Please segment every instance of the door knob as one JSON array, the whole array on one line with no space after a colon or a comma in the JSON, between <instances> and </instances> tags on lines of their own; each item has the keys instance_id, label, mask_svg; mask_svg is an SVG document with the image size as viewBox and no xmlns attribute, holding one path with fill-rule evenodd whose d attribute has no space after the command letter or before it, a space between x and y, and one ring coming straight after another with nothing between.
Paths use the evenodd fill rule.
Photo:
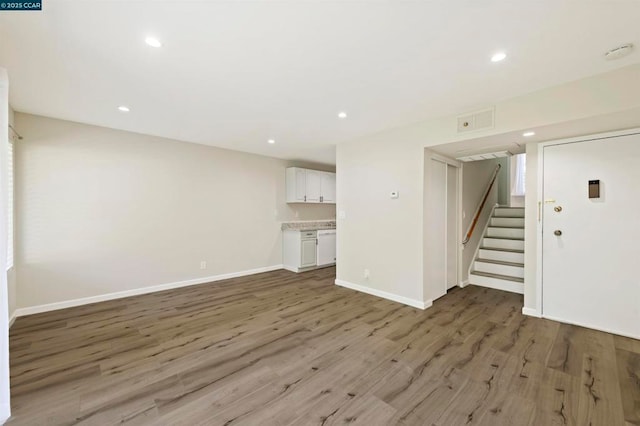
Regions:
<instances>
[{"instance_id":1,"label":"door knob","mask_svg":"<svg viewBox=\"0 0 640 426\"><path fill-rule=\"evenodd\" d=\"M554 233L554 235L559 236L563 235L562 234L562 231L560 230L555 230Z\"/></svg>"},{"instance_id":2,"label":"door knob","mask_svg":"<svg viewBox=\"0 0 640 426\"><path fill-rule=\"evenodd\" d=\"M554 206L554 211L556 212L560 212L562 211L562 207L560 206L556 206L555 208Z\"/></svg>"}]
</instances>

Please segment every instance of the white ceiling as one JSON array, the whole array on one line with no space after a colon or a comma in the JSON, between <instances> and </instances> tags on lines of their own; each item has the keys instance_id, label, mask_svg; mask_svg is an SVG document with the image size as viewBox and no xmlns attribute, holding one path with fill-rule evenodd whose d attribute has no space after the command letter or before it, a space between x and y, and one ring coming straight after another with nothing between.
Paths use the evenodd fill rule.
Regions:
<instances>
[{"instance_id":1,"label":"white ceiling","mask_svg":"<svg viewBox=\"0 0 640 426\"><path fill-rule=\"evenodd\" d=\"M335 143L428 118L466 111L507 98L638 62L640 0L592 0L380 1L58 1L43 1L44 12L0 12L0 66L8 68L11 87L10 99L15 110L278 157L335 163ZM636 43L636 52L619 61L604 61L603 52L626 42ZM158 50L144 44L146 35L154 35L165 44ZM508 52L507 60L492 64L488 58L499 49ZM128 115L117 111L118 104L132 108ZM350 113L346 121L336 118L341 109ZM266 144L268 138L276 138L276 145Z\"/></svg>"}]
</instances>

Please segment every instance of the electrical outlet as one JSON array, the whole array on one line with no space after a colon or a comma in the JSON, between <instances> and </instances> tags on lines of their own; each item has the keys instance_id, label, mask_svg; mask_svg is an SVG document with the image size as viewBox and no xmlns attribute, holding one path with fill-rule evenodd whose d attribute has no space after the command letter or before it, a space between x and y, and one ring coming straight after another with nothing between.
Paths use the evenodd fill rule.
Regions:
<instances>
[{"instance_id":1,"label":"electrical outlet","mask_svg":"<svg viewBox=\"0 0 640 426\"><path fill-rule=\"evenodd\" d=\"M200 264L200 269L203 270L207 268L207 262L205 261L201 261Z\"/></svg>"},{"instance_id":2,"label":"electrical outlet","mask_svg":"<svg viewBox=\"0 0 640 426\"><path fill-rule=\"evenodd\" d=\"M368 269L364 269L364 273L363 275L365 279L369 279L370 277L370 270Z\"/></svg>"}]
</instances>

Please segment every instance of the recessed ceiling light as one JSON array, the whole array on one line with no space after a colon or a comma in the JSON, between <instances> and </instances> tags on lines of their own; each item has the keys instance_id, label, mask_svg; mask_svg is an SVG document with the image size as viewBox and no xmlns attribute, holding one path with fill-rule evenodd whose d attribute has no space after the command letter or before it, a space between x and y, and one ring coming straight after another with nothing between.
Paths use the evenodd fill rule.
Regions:
<instances>
[{"instance_id":1,"label":"recessed ceiling light","mask_svg":"<svg viewBox=\"0 0 640 426\"><path fill-rule=\"evenodd\" d=\"M347 117L347 113L345 112L339 112L338 115L339 118L342 119L346 118Z\"/></svg>"},{"instance_id":2,"label":"recessed ceiling light","mask_svg":"<svg viewBox=\"0 0 640 426\"><path fill-rule=\"evenodd\" d=\"M499 53L495 53L491 58L491 61L494 62L499 62L505 59L507 55L503 52L497 52Z\"/></svg>"},{"instance_id":3,"label":"recessed ceiling light","mask_svg":"<svg viewBox=\"0 0 640 426\"><path fill-rule=\"evenodd\" d=\"M270 144L275 144L275 140L273 139L269 139L267 142Z\"/></svg>"},{"instance_id":4,"label":"recessed ceiling light","mask_svg":"<svg viewBox=\"0 0 640 426\"><path fill-rule=\"evenodd\" d=\"M146 37L145 41L148 45L153 47L158 48L162 46L162 43L157 39L153 37Z\"/></svg>"},{"instance_id":5,"label":"recessed ceiling light","mask_svg":"<svg viewBox=\"0 0 640 426\"><path fill-rule=\"evenodd\" d=\"M130 110L130 108L126 106L122 105L118 107L118 110L122 112L129 112Z\"/></svg>"},{"instance_id":6,"label":"recessed ceiling light","mask_svg":"<svg viewBox=\"0 0 640 426\"><path fill-rule=\"evenodd\" d=\"M525 137L530 137L535 135L535 132L531 131L526 131L528 132L524 132L523 135Z\"/></svg>"}]
</instances>

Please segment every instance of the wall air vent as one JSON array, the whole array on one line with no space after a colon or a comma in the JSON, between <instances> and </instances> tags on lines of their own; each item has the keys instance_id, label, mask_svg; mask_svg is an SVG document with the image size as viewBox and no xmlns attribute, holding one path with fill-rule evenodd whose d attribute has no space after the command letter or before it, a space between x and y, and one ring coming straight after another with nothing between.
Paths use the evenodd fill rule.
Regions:
<instances>
[{"instance_id":1,"label":"wall air vent","mask_svg":"<svg viewBox=\"0 0 640 426\"><path fill-rule=\"evenodd\" d=\"M477 130L490 129L494 127L494 119L495 109L491 108L463 115L457 118L457 133L464 133Z\"/></svg>"}]
</instances>

